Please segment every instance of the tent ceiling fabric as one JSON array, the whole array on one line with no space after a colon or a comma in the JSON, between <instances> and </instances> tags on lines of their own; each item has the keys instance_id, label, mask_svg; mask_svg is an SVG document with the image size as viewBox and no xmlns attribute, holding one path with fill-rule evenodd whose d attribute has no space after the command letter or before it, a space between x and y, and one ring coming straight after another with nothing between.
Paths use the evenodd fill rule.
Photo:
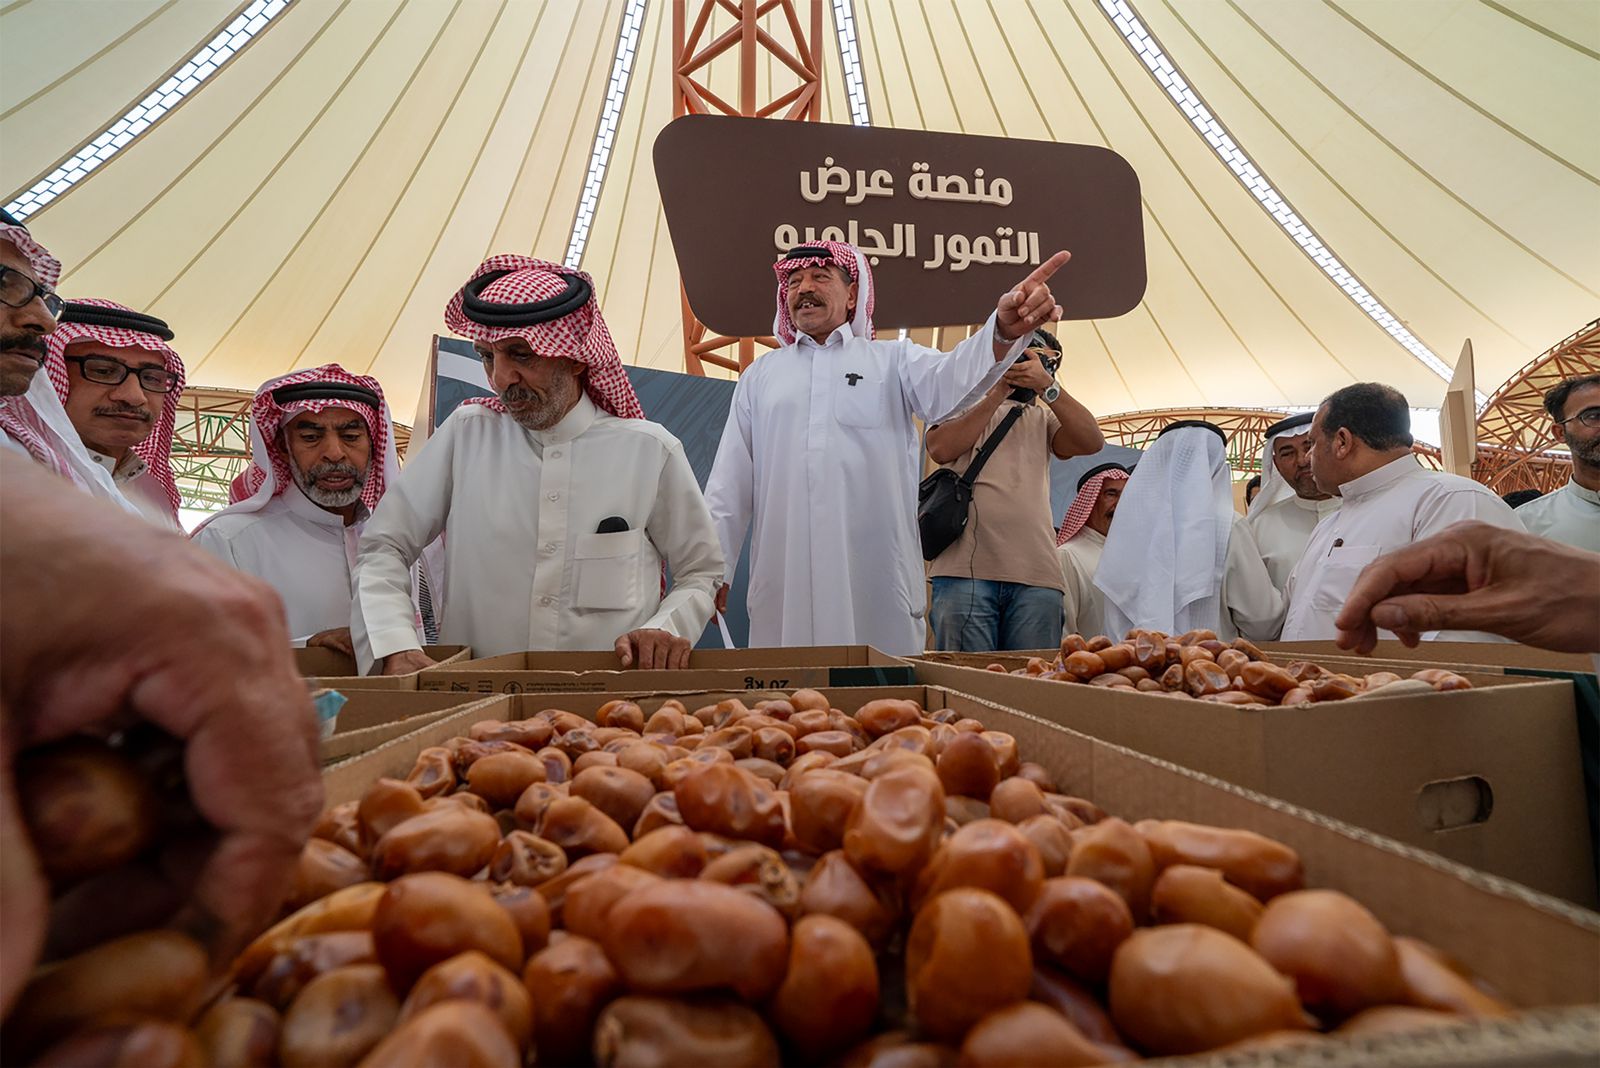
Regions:
<instances>
[{"instance_id":1,"label":"tent ceiling fabric","mask_svg":"<svg viewBox=\"0 0 1600 1068\"><path fill-rule=\"evenodd\" d=\"M271 375L332 360L382 377L402 418L413 409L429 345L451 290L487 252L513 250L560 260L568 242L613 59L624 0L300 0L239 57L154 128L31 221L68 267L63 293L112 297L169 319L195 382L248 390ZM1460 0L1138 0L1133 6L1193 86L1296 211L1388 308L1448 363L1471 336L1485 392L1593 316L1600 299L1600 9L1590 1L1524 3ZM1161 407L1306 405L1355 378L1396 384L1415 405L1437 406L1445 387L1330 282L1242 187L1168 99L1093 0L852 0L874 124L1108 145L1132 161L1143 182L1151 286L1141 307L1117 320L1065 324L1069 387L1098 414ZM0 175L11 194L97 132L233 15L239 5L209 0L17 0L0 7ZM651 0L585 257L625 360L681 370L678 276L650 165L653 137L671 118L671 0ZM824 120L848 122L831 4L824 4ZM712 91L737 100L737 49L710 67ZM792 85L780 65L765 60L760 84ZM732 24L718 9L711 33Z\"/></svg>"}]
</instances>

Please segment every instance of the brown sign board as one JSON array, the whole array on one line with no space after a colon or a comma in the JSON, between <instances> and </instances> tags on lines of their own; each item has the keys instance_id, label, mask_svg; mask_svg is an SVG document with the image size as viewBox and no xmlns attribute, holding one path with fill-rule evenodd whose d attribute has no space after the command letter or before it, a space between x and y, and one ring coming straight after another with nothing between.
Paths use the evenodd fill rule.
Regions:
<instances>
[{"instance_id":1,"label":"brown sign board","mask_svg":"<svg viewBox=\"0 0 1600 1068\"><path fill-rule=\"evenodd\" d=\"M869 255L876 287L875 318L877 329L980 323L988 317L1000 296L1060 248L1071 251L1072 259L1050 282L1067 319L1111 318L1137 306L1146 288L1146 269L1139 181L1128 161L1109 149L1096 146L959 134L696 114L675 119L658 137L653 150L657 179L689 305L709 328L729 336L769 335L774 314L774 279L769 268L788 247L820 240L850 241Z\"/></svg>"}]
</instances>

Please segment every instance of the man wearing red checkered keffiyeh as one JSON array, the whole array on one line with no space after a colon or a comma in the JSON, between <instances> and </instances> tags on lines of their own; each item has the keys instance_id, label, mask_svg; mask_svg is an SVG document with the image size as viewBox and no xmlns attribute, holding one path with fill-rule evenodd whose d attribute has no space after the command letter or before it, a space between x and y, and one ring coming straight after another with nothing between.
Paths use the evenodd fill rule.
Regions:
<instances>
[{"instance_id":1,"label":"man wearing red checkered keffiyeh","mask_svg":"<svg viewBox=\"0 0 1600 1068\"><path fill-rule=\"evenodd\" d=\"M178 406L186 380L181 358L169 343L174 335L165 322L108 300L89 298L64 303L56 332L48 336L45 370L80 439L94 462L109 472L124 496L152 521L179 530L180 499L169 460Z\"/></svg>"},{"instance_id":2,"label":"man wearing red checkered keffiyeh","mask_svg":"<svg viewBox=\"0 0 1600 1068\"><path fill-rule=\"evenodd\" d=\"M706 492L728 567L719 599L723 605L747 532L752 536L748 603L751 646L869 644L902 656L923 651L926 626L925 576L915 515L920 469L916 419L931 425L969 408L1004 375L1038 327L1061 317L1047 281L1070 257L1061 251L998 299L996 311L982 327L948 354L905 339L875 338L875 291L869 258L852 244L824 241L787 249L772 266L776 279L775 335L783 346L758 358L739 378Z\"/></svg>"},{"instance_id":3,"label":"man wearing red checkered keffiyeh","mask_svg":"<svg viewBox=\"0 0 1600 1068\"><path fill-rule=\"evenodd\" d=\"M300 643L331 648L354 655L350 629L353 572L359 539L374 509L399 473L391 417L379 381L369 376L352 374L335 363L274 378L259 388L252 403L250 426L252 463L230 488L231 505L199 525L193 536L196 543L232 565L272 585L284 602L290 633ZM415 606L410 615L414 634L417 623Z\"/></svg>"},{"instance_id":4,"label":"man wearing red checkered keffiyeh","mask_svg":"<svg viewBox=\"0 0 1600 1068\"><path fill-rule=\"evenodd\" d=\"M79 437L48 375L37 374L47 355L46 339L55 329L62 303L54 288L60 277L61 265L18 220L0 210L0 446L16 449L78 488L137 514L138 509L122 495L109 472L98 466Z\"/></svg>"},{"instance_id":5,"label":"man wearing red checkered keffiyeh","mask_svg":"<svg viewBox=\"0 0 1600 1068\"><path fill-rule=\"evenodd\" d=\"M1089 469L1078 481L1076 497L1067 511L1056 537L1057 552L1065 588L1064 599L1065 618L1063 634L1079 634L1089 638L1105 632L1103 597L1093 581L1122 489L1129 476L1128 470L1119 463L1105 463Z\"/></svg>"},{"instance_id":6,"label":"man wearing red checkered keffiyeh","mask_svg":"<svg viewBox=\"0 0 1600 1068\"><path fill-rule=\"evenodd\" d=\"M723 568L715 530L680 442L662 427L645 419L601 314L590 275L525 255L498 255L482 263L444 309L448 329L473 341L497 397L460 406L410 461L362 537L352 624L359 660L381 662L388 674L416 670L430 663L405 624L404 571L442 531L451 593L439 616L442 642L470 645L479 656L531 650L615 649L622 667L682 668L712 612L712 598ZM662 563L669 566L673 584L663 597Z\"/></svg>"}]
</instances>

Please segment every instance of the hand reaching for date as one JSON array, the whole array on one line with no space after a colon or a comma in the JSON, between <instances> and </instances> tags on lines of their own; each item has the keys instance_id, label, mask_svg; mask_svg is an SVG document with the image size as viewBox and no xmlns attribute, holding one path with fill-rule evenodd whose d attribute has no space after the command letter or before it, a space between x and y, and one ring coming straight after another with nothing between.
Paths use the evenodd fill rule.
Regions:
<instances>
[{"instance_id":1,"label":"hand reaching for date","mask_svg":"<svg viewBox=\"0 0 1600 1068\"><path fill-rule=\"evenodd\" d=\"M111 917L137 908L131 897L164 897L160 911L177 906L171 922L208 945L214 965L227 962L246 936L272 918L322 802L315 726L306 685L294 668L281 604L271 590L167 533L81 494L16 454L0 454L0 675L0 885L6 904L0 924L0 1009L11 1003L44 942L51 907L38 854L66 849L72 842L33 843L19 808L16 772L31 750L76 735L108 736L146 722L181 744L181 769L204 833L157 845L119 880L92 879L77 886L74 912Z\"/></svg>"}]
</instances>

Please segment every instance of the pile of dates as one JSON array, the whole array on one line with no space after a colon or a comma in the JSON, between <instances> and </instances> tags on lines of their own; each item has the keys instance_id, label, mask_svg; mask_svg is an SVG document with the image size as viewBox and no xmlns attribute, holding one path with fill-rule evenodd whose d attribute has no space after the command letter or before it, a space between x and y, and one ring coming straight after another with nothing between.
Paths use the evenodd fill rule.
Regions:
<instances>
[{"instance_id":1,"label":"pile of dates","mask_svg":"<svg viewBox=\"0 0 1600 1068\"><path fill-rule=\"evenodd\" d=\"M469 735L421 752L406 778L376 780L359 799L329 808L303 851L287 913L236 960L225 993L204 999L202 963L179 935L155 931L103 945L39 975L6 1030L45 1064L89 1063L116 1027L119 1065L605 1066L834 1064L852 1066L1100 1065L1157 1056L1326 1042L1332 1037L1438 1027L1510 1009L1435 947L1391 933L1353 898L1307 887L1297 852L1259 834L1181 821L1115 819L1021 756L1015 737L949 710L929 712L909 700L872 700L848 715L812 689L750 704L731 699L693 711L670 699L649 713L628 700L606 703L592 721L563 710L472 725Z\"/></svg>"},{"instance_id":2,"label":"pile of dates","mask_svg":"<svg viewBox=\"0 0 1600 1068\"><path fill-rule=\"evenodd\" d=\"M1062 640L1059 656L1053 662L1036 657L1010 674L1241 706L1296 706L1354 698L1471 689L1471 682L1459 674L1439 668L1420 669L1407 677L1385 670L1358 676L1336 672L1305 660L1278 665L1246 638L1223 643L1211 630L1194 630L1173 638L1159 631L1133 629L1120 643L1104 635L1086 639L1075 632ZM1004 673L1008 669L996 662L986 670Z\"/></svg>"}]
</instances>

